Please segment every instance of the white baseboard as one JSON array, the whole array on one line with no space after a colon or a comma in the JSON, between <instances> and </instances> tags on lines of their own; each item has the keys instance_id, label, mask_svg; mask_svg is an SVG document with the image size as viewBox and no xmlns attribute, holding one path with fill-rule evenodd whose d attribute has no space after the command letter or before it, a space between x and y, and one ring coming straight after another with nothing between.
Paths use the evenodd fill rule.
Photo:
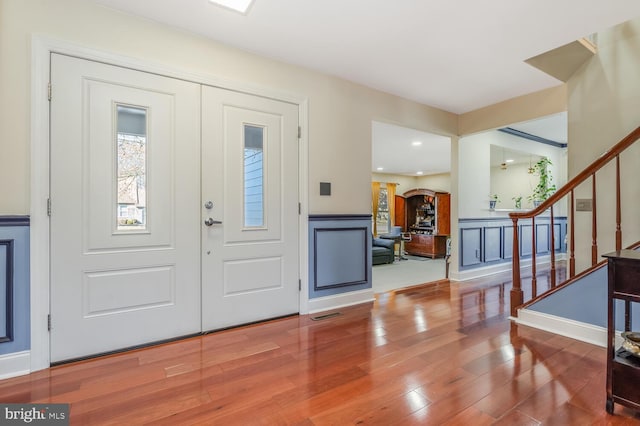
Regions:
<instances>
[{"instance_id":1,"label":"white baseboard","mask_svg":"<svg viewBox=\"0 0 640 426\"><path fill-rule=\"evenodd\" d=\"M308 313L310 314L348 306L374 301L375 299L374 293L372 289L363 290L328 296L311 299L308 302Z\"/></svg>"},{"instance_id":2,"label":"white baseboard","mask_svg":"<svg viewBox=\"0 0 640 426\"><path fill-rule=\"evenodd\" d=\"M18 352L0 356L0 380L18 376L25 375L30 373L31 360L30 351L21 351L23 352Z\"/></svg>"},{"instance_id":3,"label":"white baseboard","mask_svg":"<svg viewBox=\"0 0 640 426\"><path fill-rule=\"evenodd\" d=\"M455 272L451 271L450 274L449 279L453 281L465 281L469 280L483 277L500 273L507 272L512 270L511 263L503 263L499 264L485 267L481 267L468 270ZM528 266L526 265L521 265L522 266Z\"/></svg>"},{"instance_id":4,"label":"white baseboard","mask_svg":"<svg viewBox=\"0 0 640 426\"><path fill-rule=\"evenodd\" d=\"M519 309L518 316L515 320L517 324L524 325L539 329L599 346L603 347L607 347L607 329L602 327L552 315L525 309Z\"/></svg>"},{"instance_id":5,"label":"white baseboard","mask_svg":"<svg viewBox=\"0 0 640 426\"><path fill-rule=\"evenodd\" d=\"M464 281L488 276L500 273L512 271L512 262L506 262L494 265L469 269L461 271L450 271L450 279L453 281ZM541 266L550 264L550 255L544 256L537 256L536 265ZM531 258L521 259L520 264L521 268L526 268L531 267ZM567 258L566 253L557 253L555 257L556 261L566 260Z\"/></svg>"}]
</instances>

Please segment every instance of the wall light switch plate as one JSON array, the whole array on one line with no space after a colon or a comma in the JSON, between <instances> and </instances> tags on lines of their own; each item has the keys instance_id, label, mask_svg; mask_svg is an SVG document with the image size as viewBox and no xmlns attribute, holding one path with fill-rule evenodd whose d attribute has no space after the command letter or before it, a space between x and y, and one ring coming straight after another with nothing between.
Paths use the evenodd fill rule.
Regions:
<instances>
[{"instance_id":1,"label":"wall light switch plate","mask_svg":"<svg viewBox=\"0 0 640 426\"><path fill-rule=\"evenodd\" d=\"M331 183L329 182L320 182L320 195L323 196L330 196L331 194Z\"/></svg>"},{"instance_id":2,"label":"wall light switch plate","mask_svg":"<svg viewBox=\"0 0 640 426\"><path fill-rule=\"evenodd\" d=\"M576 199L576 211L592 211L592 199Z\"/></svg>"}]
</instances>

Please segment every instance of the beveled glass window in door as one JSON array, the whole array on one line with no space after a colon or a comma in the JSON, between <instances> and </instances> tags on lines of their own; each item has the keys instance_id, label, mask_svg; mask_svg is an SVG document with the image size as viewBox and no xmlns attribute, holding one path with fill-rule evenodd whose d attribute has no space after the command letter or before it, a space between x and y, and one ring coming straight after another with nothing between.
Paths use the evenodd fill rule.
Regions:
<instances>
[{"instance_id":1,"label":"beveled glass window in door","mask_svg":"<svg viewBox=\"0 0 640 426\"><path fill-rule=\"evenodd\" d=\"M244 227L249 228L265 227L264 205L264 128L252 125L244 125L244 217Z\"/></svg>"},{"instance_id":2,"label":"beveled glass window in door","mask_svg":"<svg viewBox=\"0 0 640 426\"><path fill-rule=\"evenodd\" d=\"M123 105L116 105L117 119L117 210L117 231L136 231L146 229L147 204L146 193L147 149L147 112L146 108Z\"/></svg>"}]
</instances>

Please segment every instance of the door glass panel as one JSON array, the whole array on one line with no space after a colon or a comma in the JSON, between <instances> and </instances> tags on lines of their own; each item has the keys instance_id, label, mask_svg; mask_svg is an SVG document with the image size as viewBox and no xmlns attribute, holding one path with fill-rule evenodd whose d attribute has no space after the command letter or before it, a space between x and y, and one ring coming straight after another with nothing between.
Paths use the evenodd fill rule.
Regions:
<instances>
[{"instance_id":1,"label":"door glass panel","mask_svg":"<svg viewBox=\"0 0 640 426\"><path fill-rule=\"evenodd\" d=\"M117 231L134 231L146 229L146 194L147 144L147 112L146 108L124 105L117 105L117 200Z\"/></svg>"},{"instance_id":2,"label":"door glass panel","mask_svg":"<svg viewBox=\"0 0 640 426\"><path fill-rule=\"evenodd\" d=\"M248 228L255 227L263 227L265 222L264 217L264 166L263 162L264 156L264 128L250 125L244 125L244 226Z\"/></svg>"}]
</instances>

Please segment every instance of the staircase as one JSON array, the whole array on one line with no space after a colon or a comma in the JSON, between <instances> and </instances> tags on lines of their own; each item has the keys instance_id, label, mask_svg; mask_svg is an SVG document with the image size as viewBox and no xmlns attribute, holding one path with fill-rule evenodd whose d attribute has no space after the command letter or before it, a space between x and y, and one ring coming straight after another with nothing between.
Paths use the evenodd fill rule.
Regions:
<instances>
[{"instance_id":1,"label":"staircase","mask_svg":"<svg viewBox=\"0 0 640 426\"><path fill-rule=\"evenodd\" d=\"M621 187L621 157L640 137L640 127L638 127L582 171L536 208L530 211L509 213L513 224L513 242L512 275L513 285L510 295L511 316L526 324L529 320L519 318L522 310L551 295L579 282L584 283L596 280L606 295L606 261L599 262L599 255L623 249L623 239ZM532 233L532 244L530 273L521 270L520 261L520 246L518 228L519 221L530 221L534 230L537 217L543 214L551 219L550 247L555 247L554 207L557 210L566 205L569 212L568 249L568 262L563 268L564 260L556 261L555 251L551 250L547 289L538 293L538 281L536 261L536 232ZM591 211L581 211L580 215L591 213L590 229L580 229L580 234L590 233L590 259L578 259L585 262L576 262L576 192L583 193L585 184L590 187ZM598 218L598 195L602 196L613 191L615 195L615 206L609 206L607 210L615 208L614 223L606 223ZM601 170L610 164L614 167L613 187L604 188L596 184L598 176L612 170ZM615 244L610 246L606 244L599 244L598 237L598 230L613 229ZM591 264L576 272L576 263ZM526 282L527 294L523 291L523 276L527 276ZM639 242L626 248L640 248ZM559 282L561 276L566 276L566 280ZM628 185L637 185L637 182L627 182ZM629 235L625 235L625 239L629 240ZM636 205L639 200L632 200ZM591 341L590 337L582 340ZM598 276L603 272L604 278ZM522 311L525 316L530 313Z\"/></svg>"}]
</instances>

